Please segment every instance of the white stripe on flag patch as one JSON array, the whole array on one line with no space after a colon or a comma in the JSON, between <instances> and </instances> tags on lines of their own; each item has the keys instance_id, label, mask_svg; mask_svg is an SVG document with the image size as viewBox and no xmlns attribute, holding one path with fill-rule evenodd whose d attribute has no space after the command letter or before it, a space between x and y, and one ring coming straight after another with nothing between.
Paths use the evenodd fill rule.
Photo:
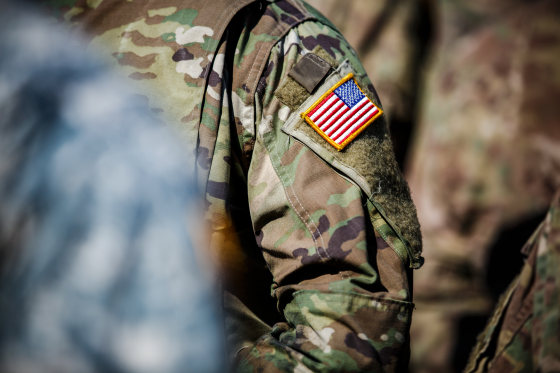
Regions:
<instances>
[{"instance_id":1,"label":"white stripe on flag patch","mask_svg":"<svg viewBox=\"0 0 560 373\"><path fill-rule=\"evenodd\" d=\"M364 94L355 81L352 74L349 74L324 94L324 95L302 114L302 117L326 140L337 149L341 150L362 131L378 117L383 112Z\"/></svg>"},{"instance_id":2,"label":"white stripe on flag patch","mask_svg":"<svg viewBox=\"0 0 560 373\"><path fill-rule=\"evenodd\" d=\"M367 102L363 107L350 118L334 133L330 136L336 141L336 139L357 121L359 121L367 116L371 113L375 111L376 109L373 104Z\"/></svg>"},{"instance_id":3,"label":"white stripe on flag patch","mask_svg":"<svg viewBox=\"0 0 560 373\"><path fill-rule=\"evenodd\" d=\"M338 126L334 126L330 129L325 132L331 137L336 137L340 132L340 131L344 129L347 124L354 121L359 116L364 113L364 110L368 108L368 103L369 99L365 98L352 108L349 113L350 115L343 121L339 121Z\"/></svg>"},{"instance_id":4,"label":"white stripe on flag patch","mask_svg":"<svg viewBox=\"0 0 560 373\"><path fill-rule=\"evenodd\" d=\"M315 120L324 113L327 108L333 103L337 101L337 96L333 94L324 104L322 104L320 108L315 112L311 118L313 120Z\"/></svg>"}]
</instances>

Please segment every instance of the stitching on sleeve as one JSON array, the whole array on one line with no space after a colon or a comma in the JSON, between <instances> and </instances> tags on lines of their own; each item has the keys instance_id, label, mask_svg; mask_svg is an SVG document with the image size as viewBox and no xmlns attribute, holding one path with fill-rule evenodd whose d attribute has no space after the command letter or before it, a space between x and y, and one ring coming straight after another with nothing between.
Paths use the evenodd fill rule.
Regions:
<instances>
[{"instance_id":1,"label":"stitching on sleeve","mask_svg":"<svg viewBox=\"0 0 560 373\"><path fill-rule=\"evenodd\" d=\"M282 176L286 177L285 174L279 170L275 163L280 164L280 159L271 152L265 147L266 150L273 160L272 165L276 172L280 177L282 184L285 188L287 198L292 207L297 215L306 227L309 232L314 243L315 250L319 253L318 245L314 233L306 220L298 211L288 191L289 188L291 190L299 205L305 214L309 217L309 221L315 225L306 209L304 208L294 192L292 187L286 187L282 181ZM316 231L320 232L316 226ZM321 236L321 240L324 244L322 237Z\"/></svg>"}]
</instances>

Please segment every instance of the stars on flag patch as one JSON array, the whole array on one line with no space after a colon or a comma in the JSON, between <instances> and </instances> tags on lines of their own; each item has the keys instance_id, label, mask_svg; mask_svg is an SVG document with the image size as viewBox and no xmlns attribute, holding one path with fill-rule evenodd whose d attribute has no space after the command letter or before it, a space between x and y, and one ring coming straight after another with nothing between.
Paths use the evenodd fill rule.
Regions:
<instances>
[{"instance_id":1,"label":"stars on flag patch","mask_svg":"<svg viewBox=\"0 0 560 373\"><path fill-rule=\"evenodd\" d=\"M361 132L384 112L372 102L363 92L356 82L352 74L349 74L336 84L315 102L311 107L301 114L302 118L310 125L327 141L339 151L347 145Z\"/></svg>"}]
</instances>

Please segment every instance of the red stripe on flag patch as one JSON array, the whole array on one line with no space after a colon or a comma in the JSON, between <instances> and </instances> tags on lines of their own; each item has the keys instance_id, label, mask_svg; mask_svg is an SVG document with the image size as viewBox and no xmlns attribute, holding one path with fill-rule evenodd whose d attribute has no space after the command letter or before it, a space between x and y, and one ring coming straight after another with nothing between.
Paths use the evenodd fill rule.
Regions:
<instances>
[{"instance_id":1,"label":"red stripe on flag patch","mask_svg":"<svg viewBox=\"0 0 560 373\"><path fill-rule=\"evenodd\" d=\"M321 108L327 103L328 99L332 97L335 94L331 92L331 93L313 109L309 114L311 116L317 112L322 113L323 111Z\"/></svg>"},{"instance_id":2,"label":"red stripe on flag patch","mask_svg":"<svg viewBox=\"0 0 560 373\"><path fill-rule=\"evenodd\" d=\"M332 87L324 94L301 115L309 125L310 125L326 140L339 151L347 145L361 132L378 117L384 112L378 107L366 96L353 78L353 74L349 74Z\"/></svg>"}]
</instances>

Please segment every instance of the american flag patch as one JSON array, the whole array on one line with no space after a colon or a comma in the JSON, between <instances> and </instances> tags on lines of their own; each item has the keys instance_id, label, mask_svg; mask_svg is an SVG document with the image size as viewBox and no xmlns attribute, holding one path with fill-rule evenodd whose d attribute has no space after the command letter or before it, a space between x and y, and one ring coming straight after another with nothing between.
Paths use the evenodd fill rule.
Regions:
<instances>
[{"instance_id":1,"label":"american flag patch","mask_svg":"<svg viewBox=\"0 0 560 373\"><path fill-rule=\"evenodd\" d=\"M353 74L349 74L330 89L309 108L301 115L323 138L340 151L379 116L383 113L364 93L353 78Z\"/></svg>"}]
</instances>

